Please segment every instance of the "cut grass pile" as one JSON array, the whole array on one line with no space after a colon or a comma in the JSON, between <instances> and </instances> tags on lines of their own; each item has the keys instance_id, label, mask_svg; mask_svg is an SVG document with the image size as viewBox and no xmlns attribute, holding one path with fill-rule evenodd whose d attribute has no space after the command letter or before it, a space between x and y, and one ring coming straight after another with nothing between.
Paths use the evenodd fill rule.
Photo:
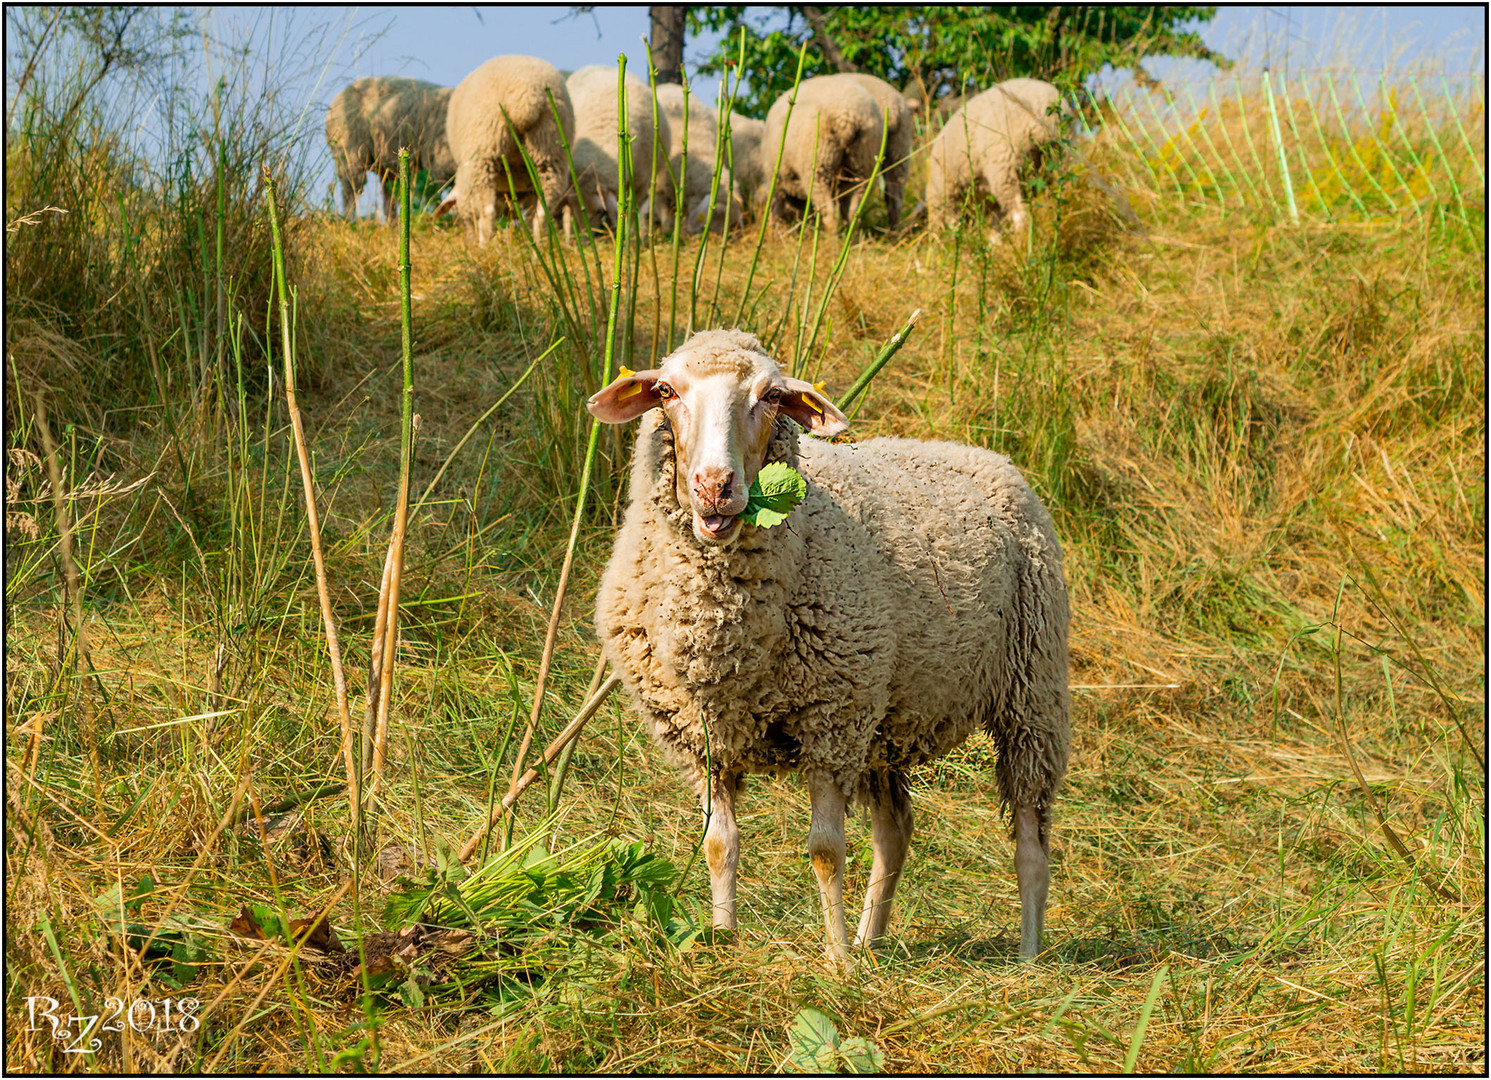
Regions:
<instances>
[{"instance_id":1,"label":"cut grass pile","mask_svg":"<svg viewBox=\"0 0 1491 1080\"><path fill-rule=\"evenodd\" d=\"M450 861L506 787L529 708L589 428L580 406L599 374L611 244L537 255L513 229L478 250L457 231L420 219L413 236L415 496L448 466L410 526L386 781L368 811L373 868L353 883L344 794L276 810L274 803L340 780L339 735L281 387L264 374L264 318L190 356L222 356L216 384L151 377L119 415L120 382L83 376L103 356L178 356L189 336L143 321L93 341L33 304L7 325L7 1065L24 1070L266 1069L772 1071L788 1063L793 1018L814 1007L898 1070L1473 1071L1485 1069L1484 476L1484 162L1455 159L1456 186L1356 219L1327 197L1296 226L1280 208L1161 178L1165 155L1108 130L1085 154L1132 202L1137 229L1079 174L1052 179L1028 240L987 248L980 229L852 242L836 290L825 289L840 249L810 233L768 238L743 302L755 232L709 244L690 303L701 327L727 322L739 306L788 367L841 393L919 306L928 316L867 391L854 432L966 440L1011 454L1055 513L1073 596L1074 759L1055 811L1046 955L1033 967L1016 963L1017 890L987 742L980 736L912 779L917 832L887 944L843 976L827 970L805 842L808 798L796 782L753 779L742 805L741 931L730 943L694 932L708 917L697 808L617 696L585 728L562 787L550 777L520 801L511 840L558 860L486 864L507 884L484 893ZM349 672L365 671L398 466L399 308L394 231L303 214L289 231L307 422L333 601ZM628 443L605 432L536 742L542 746L579 707L596 661L589 607L618 513ZM94 1052L74 1054L27 1010L41 996L63 1013L97 1013L107 999L195 999L196 1028L105 1033ZM642 248L619 360L653 357L668 334L671 251ZM323 913L351 957L285 944L275 926ZM850 823L849 895L865 886L868 828ZM479 419L559 336L566 338L505 405ZM423 888L438 926L404 935Z\"/></svg>"}]
</instances>

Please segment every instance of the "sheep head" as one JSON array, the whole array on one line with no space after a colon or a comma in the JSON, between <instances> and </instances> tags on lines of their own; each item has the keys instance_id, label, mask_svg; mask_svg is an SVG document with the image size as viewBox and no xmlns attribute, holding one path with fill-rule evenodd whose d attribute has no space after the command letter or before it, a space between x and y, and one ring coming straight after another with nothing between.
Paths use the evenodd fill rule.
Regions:
<instances>
[{"instance_id":1,"label":"sheep head","mask_svg":"<svg viewBox=\"0 0 1491 1080\"><path fill-rule=\"evenodd\" d=\"M811 383L785 376L754 335L734 330L716 330L697 333L653 370L624 373L587 402L590 412L605 423L625 423L654 408L662 408L674 435L675 491L680 505L688 504L693 509L693 533L702 544L721 545L735 541L744 526L739 516L747 507L749 489L762 467L777 417L784 413L814 435L831 436L847 428L846 416Z\"/></svg>"}]
</instances>

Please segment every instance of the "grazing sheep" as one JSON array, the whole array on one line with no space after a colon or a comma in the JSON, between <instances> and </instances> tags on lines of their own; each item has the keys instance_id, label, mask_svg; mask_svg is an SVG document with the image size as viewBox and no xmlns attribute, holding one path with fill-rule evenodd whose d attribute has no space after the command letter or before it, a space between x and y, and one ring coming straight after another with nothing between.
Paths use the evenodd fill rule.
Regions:
<instances>
[{"instance_id":1,"label":"grazing sheep","mask_svg":"<svg viewBox=\"0 0 1491 1080\"><path fill-rule=\"evenodd\" d=\"M1013 230L1023 229L1028 217L1019 186L1020 167L1028 160L1039 162L1040 148L1058 138L1057 119L1048 113L1060 99L1059 91L1051 84L1029 78L1004 81L966 101L929 146L926 197L930 229L947 227L957 217L965 194L970 188L997 203L991 241L998 243L1000 218L1007 218Z\"/></svg>"},{"instance_id":2,"label":"grazing sheep","mask_svg":"<svg viewBox=\"0 0 1491 1080\"><path fill-rule=\"evenodd\" d=\"M453 90L422 81L391 77L364 77L337 93L326 116L325 131L341 186L345 214L350 220L357 217L357 204L365 185L367 171L374 171L380 180L385 217L391 222L400 147L411 149L411 170L427 170L433 183L443 185L455 174L455 165L446 136L446 111Z\"/></svg>"},{"instance_id":3,"label":"grazing sheep","mask_svg":"<svg viewBox=\"0 0 1491 1080\"><path fill-rule=\"evenodd\" d=\"M877 99L851 74L836 74L805 79L798 87L796 102L788 118L790 92L779 96L768 112L764 145L773 148L779 144L784 123L787 130L771 211L772 217L785 221L787 204L806 207L811 186L812 207L818 211L830 233L836 233L843 221L854 214L863 198L879 152L884 127Z\"/></svg>"},{"instance_id":4,"label":"grazing sheep","mask_svg":"<svg viewBox=\"0 0 1491 1080\"><path fill-rule=\"evenodd\" d=\"M568 92L558 70L540 58L505 54L486 61L457 85L449 101L446 129L456 166L456 188L460 193L457 210L475 225L479 244L492 233L500 200L509 193L508 170L517 197L532 196L535 204L532 226L536 238L541 238L545 220L559 208L569 188L569 175L559 131L573 144L574 116ZM535 193L519 144L529 154L538 175L540 191ZM551 93L560 119L558 125L548 97Z\"/></svg>"},{"instance_id":5,"label":"grazing sheep","mask_svg":"<svg viewBox=\"0 0 1491 1080\"><path fill-rule=\"evenodd\" d=\"M845 805L854 798L869 805L875 855L856 944L868 944L883 934L913 828L906 771L949 752L981 726L996 741L999 797L1011 815L1021 907L1020 956L1037 954L1048 887L1048 811L1066 766L1070 735L1067 669L1068 598L1051 517L1011 463L997 453L949 443L881 437L843 446L815 438L799 445L798 425L825 437L846 427L844 415L809 383L784 376L756 338L738 330L713 330L694 335L654 370L624 374L590 399L589 411L604 422L619 423L641 416L625 518L599 588L595 622L606 658L621 677L654 742L692 784L703 803L715 927L734 928L739 834L734 813L747 773L801 771L811 793L812 817L807 843L821 895L830 958L847 955L842 891ZM766 461L793 464L807 481L807 497L778 528L743 523L749 488Z\"/></svg>"},{"instance_id":6,"label":"grazing sheep","mask_svg":"<svg viewBox=\"0 0 1491 1080\"><path fill-rule=\"evenodd\" d=\"M671 177L682 177L682 195L669 191L658 202L655 212L664 232L672 231L671 215L684 207L684 230L691 235L702 232L707 219L717 157L718 127L714 112L694 95L690 95L685 117L683 87L677 84L660 84L656 89L659 112L667 115L670 124L669 167ZM742 216L741 202L729 167L722 164L712 229L723 229L726 197L732 200L729 212L730 223L739 223ZM685 128L687 132L687 161L683 156Z\"/></svg>"},{"instance_id":7,"label":"grazing sheep","mask_svg":"<svg viewBox=\"0 0 1491 1080\"><path fill-rule=\"evenodd\" d=\"M591 64L571 74L566 81L575 116L575 133L571 150L585 208L615 230L620 187L619 172L617 68ZM648 86L630 74L626 78L627 129L631 140L633 168L631 190L636 204L646 201L655 166L659 191L667 185L667 158L670 135L668 118L659 111L657 139L654 135L652 103Z\"/></svg>"},{"instance_id":8,"label":"grazing sheep","mask_svg":"<svg viewBox=\"0 0 1491 1080\"><path fill-rule=\"evenodd\" d=\"M870 92L875 99L883 119L887 119L886 154L882 170L888 227L895 230L899 223L905 188L910 169L913 139L912 106L902 93L883 80L869 74L853 74L849 76Z\"/></svg>"},{"instance_id":9,"label":"grazing sheep","mask_svg":"<svg viewBox=\"0 0 1491 1080\"><path fill-rule=\"evenodd\" d=\"M775 160L775 147L770 148L772 160L766 160L767 149L763 145L766 127L765 121L754 119L732 112L730 118L731 160L734 185L743 206L755 213L758 202L764 200L769 172Z\"/></svg>"}]
</instances>

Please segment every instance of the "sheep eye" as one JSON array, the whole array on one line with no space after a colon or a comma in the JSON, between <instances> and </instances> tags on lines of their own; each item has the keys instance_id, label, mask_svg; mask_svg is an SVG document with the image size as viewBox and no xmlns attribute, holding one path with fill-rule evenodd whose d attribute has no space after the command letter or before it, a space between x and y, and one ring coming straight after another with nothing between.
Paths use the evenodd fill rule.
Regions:
<instances>
[{"instance_id":1,"label":"sheep eye","mask_svg":"<svg viewBox=\"0 0 1491 1080\"><path fill-rule=\"evenodd\" d=\"M655 391L660 398L664 400L670 399L675 396L675 391L668 385L664 383L657 383L655 386Z\"/></svg>"},{"instance_id":2,"label":"sheep eye","mask_svg":"<svg viewBox=\"0 0 1491 1080\"><path fill-rule=\"evenodd\" d=\"M774 404L778 404L782 401L783 393L780 388L771 388L764 396L764 400Z\"/></svg>"}]
</instances>

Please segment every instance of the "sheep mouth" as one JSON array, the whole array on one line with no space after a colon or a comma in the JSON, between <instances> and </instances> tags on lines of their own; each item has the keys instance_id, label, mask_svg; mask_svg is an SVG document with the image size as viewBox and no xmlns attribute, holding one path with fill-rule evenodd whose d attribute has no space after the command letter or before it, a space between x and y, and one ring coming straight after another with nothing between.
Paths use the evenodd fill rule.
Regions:
<instances>
[{"instance_id":1,"label":"sheep mouth","mask_svg":"<svg viewBox=\"0 0 1491 1080\"><path fill-rule=\"evenodd\" d=\"M735 538L739 531L741 520L738 515L703 515L695 511L694 516L694 530L697 536L706 543L723 544Z\"/></svg>"}]
</instances>

